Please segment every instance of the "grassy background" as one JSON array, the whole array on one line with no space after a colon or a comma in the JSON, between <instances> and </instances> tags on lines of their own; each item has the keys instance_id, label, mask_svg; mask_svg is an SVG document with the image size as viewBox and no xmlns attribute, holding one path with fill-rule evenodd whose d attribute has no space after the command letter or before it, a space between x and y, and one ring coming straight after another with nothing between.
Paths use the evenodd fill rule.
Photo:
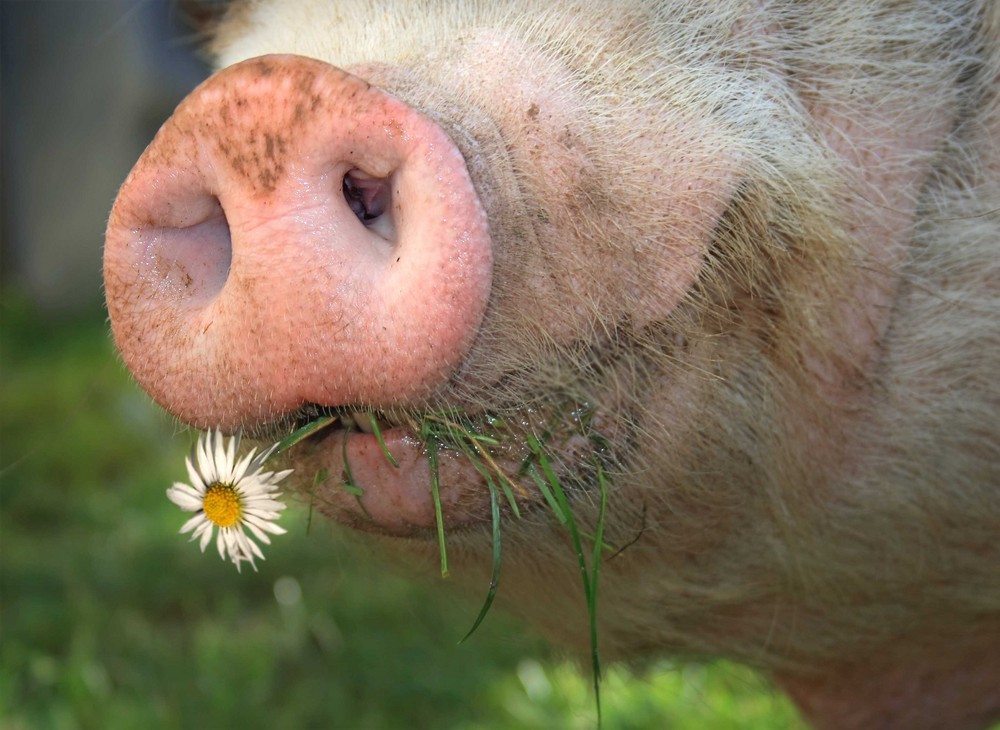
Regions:
<instances>
[{"instance_id":1,"label":"grassy background","mask_svg":"<svg viewBox=\"0 0 1000 730\"><path fill-rule=\"evenodd\" d=\"M546 728L593 728L595 717L587 667L578 669L496 612L465 645L455 646L479 609L477 602L457 603L434 585L419 587L393 576L343 543L333 526L317 518L306 535L307 511L295 505L280 520L291 533L276 540L259 569L239 574L210 551L206 556L176 533L185 518L163 495L168 484L184 477L182 458L193 437L152 405L131 382L114 356L101 311L63 322L40 319L8 288L0 309L0 728L17 728ZM664 663L641 672L611 667L604 685L605 728L802 728L789 704L754 673L729 663L680 667Z\"/></svg>"}]
</instances>

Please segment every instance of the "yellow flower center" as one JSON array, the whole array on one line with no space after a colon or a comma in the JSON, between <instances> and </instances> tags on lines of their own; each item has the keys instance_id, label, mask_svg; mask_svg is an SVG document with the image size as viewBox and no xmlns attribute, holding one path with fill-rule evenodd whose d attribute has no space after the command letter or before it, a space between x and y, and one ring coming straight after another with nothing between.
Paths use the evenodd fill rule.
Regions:
<instances>
[{"instance_id":1,"label":"yellow flower center","mask_svg":"<svg viewBox=\"0 0 1000 730\"><path fill-rule=\"evenodd\" d=\"M242 513L240 497L233 485L217 482L213 482L207 489L203 499L203 510L205 517L221 528L230 527L236 524L240 521Z\"/></svg>"}]
</instances>

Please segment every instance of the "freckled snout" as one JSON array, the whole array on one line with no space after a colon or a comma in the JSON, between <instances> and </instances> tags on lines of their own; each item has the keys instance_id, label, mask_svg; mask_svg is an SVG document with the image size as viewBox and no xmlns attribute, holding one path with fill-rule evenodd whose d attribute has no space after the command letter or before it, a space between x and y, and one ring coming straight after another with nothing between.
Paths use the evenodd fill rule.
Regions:
<instances>
[{"instance_id":1,"label":"freckled snout","mask_svg":"<svg viewBox=\"0 0 1000 730\"><path fill-rule=\"evenodd\" d=\"M183 101L142 156L121 188L108 223L104 266L107 300L114 336L127 366L152 397L180 418L197 426L234 427L284 414L304 403L387 405L421 397L445 381L463 359L483 316L491 286L492 258L485 216L459 151L443 131L422 113L336 67L300 56L265 56L232 66L209 79Z\"/></svg>"}]
</instances>

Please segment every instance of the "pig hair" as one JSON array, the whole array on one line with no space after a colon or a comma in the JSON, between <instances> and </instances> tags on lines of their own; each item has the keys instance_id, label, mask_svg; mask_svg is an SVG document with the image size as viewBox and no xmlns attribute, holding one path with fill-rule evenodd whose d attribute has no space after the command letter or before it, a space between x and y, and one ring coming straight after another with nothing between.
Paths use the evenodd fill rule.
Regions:
<instances>
[{"instance_id":1,"label":"pig hair","mask_svg":"<svg viewBox=\"0 0 1000 730\"><path fill-rule=\"evenodd\" d=\"M994 0L663 2L386 2L299 2L292 18L283 2L263 0L237 6L222 25L212 47L221 66L262 53L295 52L357 70L439 122L462 151L489 217L495 257L494 290L484 324L461 370L427 403L507 414L548 412L565 403L590 403L597 423L615 446L607 541L622 548L602 564L599 612L605 656L640 656L666 650L690 657L726 655L766 668L797 668L856 655L916 634L931 644L984 617L1000 615L1000 377L1000 255L1000 13ZM505 524L501 600L552 636L585 651L587 617L568 537L543 508ZM449 535L453 577L477 589L488 583L487 532L465 530ZM585 525L596 519L597 492L582 471L573 504ZM434 542L416 540L403 549L411 568L434 570ZM572 483L573 464L559 464Z\"/></svg>"}]
</instances>

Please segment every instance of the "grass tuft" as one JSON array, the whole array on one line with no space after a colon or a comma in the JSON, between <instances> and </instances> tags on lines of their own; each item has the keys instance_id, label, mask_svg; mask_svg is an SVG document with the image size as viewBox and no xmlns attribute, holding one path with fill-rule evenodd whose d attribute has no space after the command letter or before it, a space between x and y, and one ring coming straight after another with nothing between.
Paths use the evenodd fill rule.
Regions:
<instances>
[{"instance_id":1,"label":"grass tuft","mask_svg":"<svg viewBox=\"0 0 1000 730\"><path fill-rule=\"evenodd\" d=\"M440 494L439 469L439 450L445 448L461 453L484 479L490 494L493 548L491 579L485 599L471 628L458 643L463 643L477 630L488 614L498 591L502 561L501 528L498 488L502 490L513 515L519 520L521 513L514 490L519 488L512 479L498 464L491 450L503 442L495 436L479 433L475 425L455 412L432 412L424 415L414 428L425 445L430 470L430 487L434 504L442 578L449 576L445 530ZM569 531L581 578L588 613L592 681L599 728L602 720L600 692L601 674L597 619L597 596L601 552L604 548L603 535L608 496L607 479L602 466L595 456L596 477L600 496L598 519L593 536L583 533L578 527L564 489L551 463L544 444L552 435L546 431L540 438L530 433L525 438L530 453L522 463L519 473L527 475L536 486L558 522ZM337 416L325 416L298 429L280 442L278 451L286 449L334 422ZM398 466L385 444L374 412L368 412L372 430L388 462ZM344 486L358 497L363 492L353 481L347 459L345 438L344 467ZM593 550L589 568L583 545L583 537L592 538ZM599 436L593 435L591 440L599 450L608 451L608 444ZM496 417L486 420L492 428L506 430L505 422ZM322 479L317 474L312 491ZM589 416L584 416L584 425L589 427Z\"/></svg>"}]
</instances>

